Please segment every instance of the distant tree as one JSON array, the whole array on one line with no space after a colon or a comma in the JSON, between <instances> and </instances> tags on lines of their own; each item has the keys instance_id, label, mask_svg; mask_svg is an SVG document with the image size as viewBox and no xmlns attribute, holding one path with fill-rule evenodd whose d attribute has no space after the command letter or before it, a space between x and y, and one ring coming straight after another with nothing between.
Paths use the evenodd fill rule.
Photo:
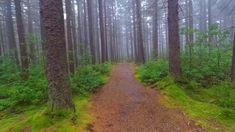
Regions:
<instances>
[{"instance_id":1,"label":"distant tree","mask_svg":"<svg viewBox=\"0 0 235 132\"><path fill-rule=\"evenodd\" d=\"M2 22L0 22L0 55L1 57L4 53L4 52L3 44L4 46L3 34L2 29L3 25L2 27Z\"/></svg>"},{"instance_id":2,"label":"distant tree","mask_svg":"<svg viewBox=\"0 0 235 132\"><path fill-rule=\"evenodd\" d=\"M155 0L154 3L153 19L153 52L152 50L153 54L153 58L156 59L157 59L158 55L158 0Z\"/></svg>"},{"instance_id":3,"label":"distant tree","mask_svg":"<svg viewBox=\"0 0 235 132\"><path fill-rule=\"evenodd\" d=\"M181 71L180 60L180 47L179 30L179 22L178 24L179 19L178 4L178 0L168 0L168 25L169 43L169 60L170 72L173 76L177 76L179 75Z\"/></svg>"},{"instance_id":4,"label":"distant tree","mask_svg":"<svg viewBox=\"0 0 235 132\"><path fill-rule=\"evenodd\" d=\"M72 0L71 7L72 5L71 14L71 22L72 34L73 40L72 38L73 42L73 53L74 51L73 57L74 63L74 67L75 69L78 65L78 41L76 40L80 39L78 35L77 35L76 20L76 14L75 10L76 12L75 5L75 0ZM79 12L82 10L77 11Z\"/></svg>"},{"instance_id":5,"label":"distant tree","mask_svg":"<svg viewBox=\"0 0 235 132\"><path fill-rule=\"evenodd\" d=\"M137 60L138 58L137 59L138 53L137 38L137 33L136 28L137 30L136 25L136 2L133 1L132 4L132 9L133 17L132 15L133 21L132 19L133 23L132 21L133 25L133 40L134 50L135 62L139 61Z\"/></svg>"},{"instance_id":6,"label":"distant tree","mask_svg":"<svg viewBox=\"0 0 235 132\"><path fill-rule=\"evenodd\" d=\"M200 31L205 31L207 28L207 20L206 15L207 17L206 6L206 0L199 0L200 15L199 18L200 16L199 21L199 27Z\"/></svg>"},{"instance_id":7,"label":"distant tree","mask_svg":"<svg viewBox=\"0 0 235 132\"><path fill-rule=\"evenodd\" d=\"M19 62L17 52L16 42L15 38L14 27L13 22L12 9L12 5L11 0L6 0L6 24L7 30L6 28L7 34L7 39L9 46L10 51L10 55L12 59L16 60L17 64L19 64Z\"/></svg>"},{"instance_id":8,"label":"distant tree","mask_svg":"<svg viewBox=\"0 0 235 132\"><path fill-rule=\"evenodd\" d=\"M27 50L27 46L25 36L25 32L23 22L23 17L21 11L22 13L21 6L21 0L14 0L15 4L16 12L16 16L17 28L19 40L20 47L20 51L22 67L22 73L21 75L22 79L26 80L28 77L28 72L29 62Z\"/></svg>"},{"instance_id":9,"label":"distant tree","mask_svg":"<svg viewBox=\"0 0 235 132\"><path fill-rule=\"evenodd\" d=\"M75 107L72 101L71 95L71 91L69 87L68 74L67 70L66 55L66 47L65 34L64 23L63 8L63 4L62 0L40 0L40 12L42 20L43 36L43 41L45 46L46 60L46 67L48 82L48 91L50 102L52 105L52 110L62 109L66 108L70 109Z\"/></svg>"},{"instance_id":10,"label":"distant tree","mask_svg":"<svg viewBox=\"0 0 235 132\"><path fill-rule=\"evenodd\" d=\"M99 1L99 17L100 23L99 21L100 27L100 32L101 46L101 52L102 56L101 57L101 61L103 62L107 61L107 53L106 49L107 51L106 47L105 34L104 27L104 23L103 16L104 18L103 13L103 0L99 0L98 3Z\"/></svg>"},{"instance_id":11,"label":"distant tree","mask_svg":"<svg viewBox=\"0 0 235 132\"><path fill-rule=\"evenodd\" d=\"M185 24L186 22L186 27L191 30L194 29L193 22L193 5L192 0L186 0L186 13L187 13L186 17L186 21ZM190 44L188 43L193 42L194 36L194 34L192 33L187 33L185 34L186 36L186 44Z\"/></svg>"},{"instance_id":12,"label":"distant tree","mask_svg":"<svg viewBox=\"0 0 235 132\"><path fill-rule=\"evenodd\" d=\"M193 1L192 0L188 0L188 5L189 11L188 18L189 16L188 20L189 18L188 23L190 28L193 29L194 29L194 25L193 12ZM192 33L190 34L189 35L189 41L192 42L194 41L194 34Z\"/></svg>"},{"instance_id":13,"label":"distant tree","mask_svg":"<svg viewBox=\"0 0 235 132\"><path fill-rule=\"evenodd\" d=\"M136 5L137 21L137 28L138 32L137 32L138 52L138 57L137 57L138 59L138 63L145 63L145 59L143 39L142 27L142 23L141 8L141 0L136 0Z\"/></svg>"},{"instance_id":14,"label":"distant tree","mask_svg":"<svg viewBox=\"0 0 235 132\"><path fill-rule=\"evenodd\" d=\"M84 10L84 38L85 46L84 47L87 51L88 47L89 41L88 35L89 37L89 33L88 29L89 31L88 27L89 23L88 25L87 14L87 6L86 1L88 0L84 0L83 2Z\"/></svg>"},{"instance_id":15,"label":"distant tree","mask_svg":"<svg viewBox=\"0 0 235 132\"><path fill-rule=\"evenodd\" d=\"M234 31L234 35L233 46L233 51L232 64L231 78L231 79L235 84L235 33Z\"/></svg>"},{"instance_id":16,"label":"distant tree","mask_svg":"<svg viewBox=\"0 0 235 132\"><path fill-rule=\"evenodd\" d=\"M208 28L213 24L212 19L212 0L208 0ZM209 42L211 45L213 38L210 34L209 36Z\"/></svg>"},{"instance_id":17,"label":"distant tree","mask_svg":"<svg viewBox=\"0 0 235 132\"><path fill-rule=\"evenodd\" d=\"M72 38L72 17L71 12L72 14L71 0L65 0L66 8L66 21L67 37L68 53L67 52L68 56L68 62L69 70L72 74L73 73L75 68L74 59L73 41Z\"/></svg>"},{"instance_id":18,"label":"distant tree","mask_svg":"<svg viewBox=\"0 0 235 132\"><path fill-rule=\"evenodd\" d=\"M87 0L88 17L88 19L89 27L88 25L89 29L89 35L90 43L89 41L90 45L90 49L92 58L92 64L95 64L96 62L95 46L94 32L93 21L93 13L91 12L93 12L92 8L93 10L92 4L93 0Z\"/></svg>"},{"instance_id":19,"label":"distant tree","mask_svg":"<svg viewBox=\"0 0 235 132\"><path fill-rule=\"evenodd\" d=\"M32 38L33 36L33 22L32 18L33 20L32 15L32 6L31 2L32 2L31 0L27 0L27 5L28 11L27 9L28 23L28 35L29 39L34 39ZM29 40L26 40L30 42L28 44L30 49L30 53L29 55L31 63L35 63L36 60L35 55L35 49L33 41Z\"/></svg>"}]
</instances>

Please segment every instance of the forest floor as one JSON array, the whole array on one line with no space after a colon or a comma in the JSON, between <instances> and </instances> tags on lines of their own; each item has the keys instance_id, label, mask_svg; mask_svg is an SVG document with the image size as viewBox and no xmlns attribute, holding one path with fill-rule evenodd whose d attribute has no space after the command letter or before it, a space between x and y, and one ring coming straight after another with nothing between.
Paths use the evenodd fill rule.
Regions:
<instances>
[{"instance_id":1,"label":"forest floor","mask_svg":"<svg viewBox=\"0 0 235 132\"><path fill-rule=\"evenodd\" d=\"M177 109L171 109L164 106L160 101L163 97L159 91L149 88L147 88L135 79L134 74L134 66L127 64L121 64L114 66L109 80L107 84L100 89L92 100L92 104L91 111L95 117L94 121L86 128L90 131L99 132L122 132L126 131L131 132L131 131L136 132L168 132L172 131L177 132L199 132L203 131L202 127L197 126L195 122L187 117L184 113Z\"/></svg>"}]
</instances>

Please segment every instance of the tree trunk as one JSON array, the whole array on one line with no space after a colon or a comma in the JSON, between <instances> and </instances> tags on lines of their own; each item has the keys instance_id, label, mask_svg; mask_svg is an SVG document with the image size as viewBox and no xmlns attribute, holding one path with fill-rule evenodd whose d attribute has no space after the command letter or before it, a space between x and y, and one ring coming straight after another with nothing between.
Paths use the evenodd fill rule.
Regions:
<instances>
[{"instance_id":1,"label":"tree trunk","mask_svg":"<svg viewBox=\"0 0 235 132\"><path fill-rule=\"evenodd\" d=\"M16 16L17 28L19 40L20 48L21 59L22 67L22 72L21 76L23 80L26 80L28 77L28 72L29 62L28 58L27 47L25 39L25 32L23 24L23 20L21 7L21 0L14 0L15 4L16 12Z\"/></svg>"},{"instance_id":2,"label":"tree trunk","mask_svg":"<svg viewBox=\"0 0 235 132\"><path fill-rule=\"evenodd\" d=\"M52 105L52 110L58 109L69 108L74 108L74 107L71 96L71 91L69 87L68 74L67 70L66 57L66 48L65 33L64 26L63 5L62 0L40 0L40 11L42 20L43 34L43 40L45 45L46 61L46 67L48 82L48 92L50 101Z\"/></svg>"},{"instance_id":3,"label":"tree trunk","mask_svg":"<svg viewBox=\"0 0 235 132\"><path fill-rule=\"evenodd\" d=\"M2 22L0 22L0 57L4 54L3 49L4 42L3 39L3 34L2 30L3 32L2 27Z\"/></svg>"},{"instance_id":4,"label":"tree trunk","mask_svg":"<svg viewBox=\"0 0 235 132\"><path fill-rule=\"evenodd\" d=\"M206 0L201 0L199 1L200 5L200 16L199 27L200 31L206 31L207 27L206 24L207 26L206 22L207 20L206 17L207 13L206 12Z\"/></svg>"},{"instance_id":5,"label":"tree trunk","mask_svg":"<svg viewBox=\"0 0 235 132\"><path fill-rule=\"evenodd\" d=\"M235 84L235 33L234 31L234 35L233 46L233 51L232 64L231 78L231 79Z\"/></svg>"},{"instance_id":6,"label":"tree trunk","mask_svg":"<svg viewBox=\"0 0 235 132\"><path fill-rule=\"evenodd\" d=\"M72 27L71 25L72 30L73 42L73 53L74 51L73 57L74 63L74 67L75 69L78 65L78 44L77 40L76 36L77 37L76 22L75 17L76 19L75 10L75 5L74 7L75 3L74 0L72 0L71 17L71 23Z\"/></svg>"},{"instance_id":7,"label":"tree trunk","mask_svg":"<svg viewBox=\"0 0 235 132\"><path fill-rule=\"evenodd\" d=\"M137 32L138 38L137 36L138 42L138 63L145 63L145 56L144 51L143 40L142 25L141 9L141 2L140 0L136 0L136 9L137 13L136 11L137 15L137 24L138 34Z\"/></svg>"},{"instance_id":8,"label":"tree trunk","mask_svg":"<svg viewBox=\"0 0 235 132\"><path fill-rule=\"evenodd\" d=\"M100 26L100 30L101 44L101 53L102 55L101 60L102 62L106 62L107 60L106 61L107 56L106 58L107 52L106 54L107 50L106 52L105 36L104 27L103 12L103 0L99 0L99 17L100 23L99 21Z\"/></svg>"},{"instance_id":9,"label":"tree trunk","mask_svg":"<svg viewBox=\"0 0 235 132\"><path fill-rule=\"evenodd\" d=\"M78 34L78 38L79 36L78 41L79 45L82 41L82 27L81 22L82 24L81 19L81 13L80 15L81 9L80 0L76 0L77 2L77 17L78 31L77 30Z\"/></svg>"},{"instance_id":10,"label":"tree trunk","mask_svg":"<svg viewBox=\"0 0 235 132\"><path fill-rule=\"evenodd\" d=\"M193 4L192 0L189 0L189 4L188 2L189 6L189 27L192 29L194 29L193 18ZM192 42L194 41L194 33L191 33L189 36L189 41Z\"/></svg>"},{"instance_id":11,"label":"tree trunk","mask_svg":"<svg viewBox=\"0 0 235 132\"><path fill-rule=\"evenodd\" d=\"M73 46L72 33L71 14L72 11L71 6L71 0L67 0L65 1L66 3L66 21L67 37L68 53L67 52L68 56L68 64L70 73L74 73L74 55Z\"/></svg>"},{"instance_id":12,"label":"tree trunk","mask_svg":"<svg viewBox=\"0 0 235 132\"><path fill-rule=\"evenodd\" d=\"M92 58L92 64L95 64L96 62L96 58L95 51L94 47L95 48L94 36L93 32L94 34L93 22L92 7L92 0L87 0L88 15L89 30L90 45L90 49Z\"/></svg>"},{"instance_id":13,"label":"tree trunk","mask_svg":"<svg viewBox=\"0 0 235 132\"><path fill-rule=\"evenodd\" d=\"M212 1L210 0L208 0L208 29L212 24ZM211 44L213 40L213 38L210 34L209 36L209 44Z\"/></svg>"},{"instance_id":14,"label":"tree trunk","mask_svg":"<svg viewBox=\"0 0 235 132\"><path fill-rule=\"evenodd\" d=\"M17 52L16 42L15 37L14 28L13 21L11 0L6 0L6 19L7 35L7 40L9 44L10 53L10 57L14 60L15 60L18 65L19 63Z\"/></svg>"},{"instance_id":15,"label":"tree trunk","mask_svg":"<svg viewBox=\"0 0 235 132\"><path fill-rule=\"evenodd\" d=\"M27 10L28 14L28 35L29 39L28 42L29 42L28 44L30 48L30 53L29 55L31 63L34 64L36 63L35 53L35 49L33 41L30 39L34 39L31 37L35 37L33 35L33 27L32 14L31 5L31 1L29 0L27 2L28 12Z\"/></svg>"},{"instance_id":16,"label":"tree trunk","mask_svg":"<svg viewBox=\"0 0 235 132\"><path fill-rule=\"evenodd\" d=\"M153 54L152 52L153 56L153 59L157 59L158 55L158 0L156 0L154 4L155 6L154 5L153 20L153 52L152 50Z\"/></svg>"},{"instance_id":17,"label":"tree trunk","mask_svg":"<svg viewBox=\"0 0 235 132\"><path fill-rule=\"evenodd\" d=\"M85 53L89 52L87 50L88 50L88 46L89 42L88 37L89 33L88 35L89 30L88 32L88 28L87 24L88 26L87 17L87 7L86 0L84 0L84 35L85 33L84 37L85 41L85 46L83 47L86 51L85 52Z\"/></svg>"},{"instance_id":18,"label":"tree trunk","mask_svg":"<svg viewBox=\"0 0 235 132\"><path fill-rule=\"evenodd\" d=\"M178 12L178 0L168 0L168 24L169 42L169 63L170 71L171 75L176 76L180 75L181 70L180 63L180 48L179 31L179 26L178 19L179 21Z\"/></svg>"},{"instance_id":19,"label":"tree trunk","mask_svg":"<svg viewBox=\"0 0 235 132\"><path fill-rule=\"evenodd\" d=\"M105 40L105 45L106 55L105 54L106 57L107 62L109 60L108 47L108 38L107 31L108 33L107 29L108 31L107 20L107 1L105 0L104 3L104 34L105 38L104 36Z\"/></svg>"}]
</instances>

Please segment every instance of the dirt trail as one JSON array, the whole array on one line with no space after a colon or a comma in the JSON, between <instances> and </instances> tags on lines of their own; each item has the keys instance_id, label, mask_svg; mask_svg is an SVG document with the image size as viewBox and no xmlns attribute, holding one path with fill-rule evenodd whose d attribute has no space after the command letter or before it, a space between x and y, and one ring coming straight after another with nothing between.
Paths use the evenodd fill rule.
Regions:
<instances>
[{"instance_id":1,"label":"dirt trail","mask_svg":"<svg viewBox=\"0 0 235 132\"><path fill-rule=\"evenodd\" d=\"M115 66L113 70L109 81L103 88L99 90L96 96L92 101L93 104L92 111L96 118L93 123L90 127L91 131L98 132L201 132L203 128L196 126L194 122L188 119L183 113L178 110L174 109L169 109L160 104L159 100L162 96L155 90L146 88L141 84L135 80L133 73L134 73L132 66L127 64L120 64Z\"/></svg>"}]
</instances>

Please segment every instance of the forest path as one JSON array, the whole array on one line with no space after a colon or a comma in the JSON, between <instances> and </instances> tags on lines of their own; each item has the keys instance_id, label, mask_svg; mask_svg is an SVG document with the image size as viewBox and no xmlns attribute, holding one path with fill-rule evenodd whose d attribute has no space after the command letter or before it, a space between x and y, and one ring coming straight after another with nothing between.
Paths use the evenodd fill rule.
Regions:
<instances>
[{"instance_id":1,"label":"forest path","mask_svg":"<svg viewBox=\"0 0 235 132\"><path fill-rule=\"evenodd\" d=\"M113 68L110 79L106 85L98 91L92 102L93 105L91 109L92 113L95 115L95 119L88 129L95 132L198 132L203 131L201 127L195 125L195 123L187 118L181 111L174 109L169 109L163 106L159 101L161 97L158 91L152 89L146 88L139 82L134 78L134 69L132 65L126 64L118 64Z\"/></svg>"}]
</instances>

